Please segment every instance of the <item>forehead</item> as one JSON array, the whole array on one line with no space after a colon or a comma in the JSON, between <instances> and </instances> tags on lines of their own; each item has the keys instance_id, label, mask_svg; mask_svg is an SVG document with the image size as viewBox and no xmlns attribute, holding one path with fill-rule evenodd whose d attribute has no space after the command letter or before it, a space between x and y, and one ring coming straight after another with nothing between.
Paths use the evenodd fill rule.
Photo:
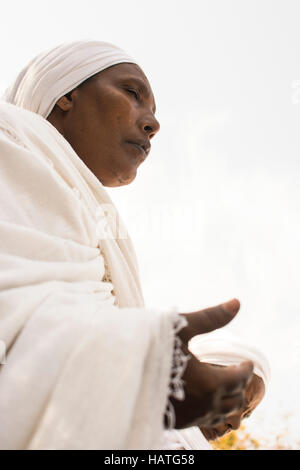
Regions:
<instances>
[{"instance_id":1,"label":"forehead","mask_svg":"<svg viewBox=\"0 0 300 470\"><path fill-rule=\"evenodd\" d=\"M106 75L115 76L120 76L128 74L132 75L143 80L149 84L149 83L146 76L142 70L137 64L131 63L121 63L119 64L113 65L109 67L103 71L98 74L99 76L105 73Z\"/></svg>"},{"instance_id":2,"label":"forehead","mask_svg":"<svg viewBox=\"0 0 300 470\"><path fill-rule=\"evenodd\" d=\"M104 85L105 86L108 84L117 86L122 83L129 85L134 84L146 99L152 101L153 111L155 114L156 106L154 96L149 82L146 76L142 70L137 64L129 63L122 63L111 66L104 70L97 73L80 84L79 86L83 88L88 87L92 87L92 91L94 88L94 84Z\"/></svg>"},{"instance_id":3,"label":"forehead","mask_svg":"<svg viewBox=\"0 0 300 470\"><path fill-rule=\"evenodd\" d=\"M87 79L86 82L92 83L94 81L116 81L120 79L135 79L142 83L148 93L152 94L151 87L147 78L143 71L142 71L138 65L129 63L122 63L111 66Z\"/></svg>"},{"instance_id":4,"label":"forehead","mask_svg":"<svg viewBox=\"0 0 300 470\"><path fill-rule=\"evenodd\" d=\"M104 70L94 75L92 79L109 81L116 82L119 80L136 80L141 87L143 92L148 96L153 98L153 93L149 82L146 76L142 70L137 64L127 63L122 63L111 66Z\"/></svg>"}]
</instances>

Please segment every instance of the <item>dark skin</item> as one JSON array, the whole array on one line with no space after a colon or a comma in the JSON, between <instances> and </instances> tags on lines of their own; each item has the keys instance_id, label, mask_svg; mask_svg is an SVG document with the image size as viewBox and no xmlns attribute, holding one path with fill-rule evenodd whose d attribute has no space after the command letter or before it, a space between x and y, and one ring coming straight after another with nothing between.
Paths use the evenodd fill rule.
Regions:
<instances>
[{"instance_id":1,"label":"dark skin","mask_svg":"<svg viewBox=\"0 0 300 470\"><path fill-rule=\"evenodd\" d=\"M58 100L47 119L66 139L78 155L104 186L113 187L127 185L135 179L138 167L149 154L151 141L158 131L160 126L155 116L155 101L149 82L141 69L135 64L123 63L112 66L90 78ZM193 336L223 327L233 319L239 310L239 301L235 299L229 304L221 305L200 311L180 314L187 318L188 325L179 332L182 343L182 349L191 356L183 375L185 394L185 401L170 398L176 413L176 429L194 425L205 426L213 426L224 422L229 414L243 409L245 389L252 376L253 366L251 362L244 363L239 366L217 369L208 364L201 363L188 350L188 342Z\"/></svg>"},{"instance_id":2,"label":"dark skin","mask_svg":"<svg viewBox=\"0 0 300 470\"><path fill-rule=\"evenodd\" d=\"M59 99L53 110L47 118L67 140L78 155L101 182L104 186L115 187L129 184L135 179L138 167L142 163L149 153L152 139L161 127L155 116L155 100L149 82L140 68L134 64L123 63L110 67L95 75L73 90L69 96ZM144 151L129 142L139 143L144 147Z\"/></svg>"},{"instance_id":3,"label":"dark skin","mask_svg":"<svg viewBox=\"0 0 300 470\"><path fill-rule=\"evenodd\" d=\"M263 398L265 394L265 386L263 380L257 375L253 374L253 376L246 389L245 394L245 402L244 409L236 412L227 417L225 421L217 426L213 427L202 427L200 428L207 440L214 440L230 432L239 428L242 420L246 418L250 417L255 408L256 408Z\"/></svg>"},{"instance_id":4,"label":"dark skin","mask_svg":"<svg viewBox=\"0 0 300 470\"><path fill-rule=\"evenodd\" d=\"M240 304L236 298L224 304L191 313L182 314L187 320L189 324L178 333L182 343L182 348L185 353L191 355L183 376L185 383L185 400L181 401L171 398L176 414L176 428L179 429L192 426L214 427L225 422L232 413L240 413L245 407L245 390L253 375L253 363L249 360L237 366L218 368L213 365L201 362L189 351L188 346L189 340L198 334L207 333L224 326L233 319L239 310Z\"/></svg>"}]
</instances>

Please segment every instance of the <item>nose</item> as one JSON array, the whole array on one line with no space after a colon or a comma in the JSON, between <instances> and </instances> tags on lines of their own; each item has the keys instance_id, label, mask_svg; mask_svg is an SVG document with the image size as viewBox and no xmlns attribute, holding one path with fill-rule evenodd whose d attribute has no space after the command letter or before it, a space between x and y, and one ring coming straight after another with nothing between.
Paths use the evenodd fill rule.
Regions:
<instances>
[{"instance_id":1,"label":"nose","mask_svg":"<svg viewBox=\"0 0 300 470\"><path fill-rule=\"evenodd\" d=\"M154 114L150 114L145 117L142 124L143 130L143 131L147 133L149 139L152 139L156 134L159 131L160 127L159 121L155 118Z\"/></svg>"},{"instance_id":2,"label":"nose","mask_svg":"<svg viewBox=\"0 0 300 470\"><path fill-rule=\"evenodd\" d=\"M227 417L226 422L227 426L232 430L236 430L240 427L241 421L241 417L238 415L234 415Z\"/></svg>"}]
</instances>

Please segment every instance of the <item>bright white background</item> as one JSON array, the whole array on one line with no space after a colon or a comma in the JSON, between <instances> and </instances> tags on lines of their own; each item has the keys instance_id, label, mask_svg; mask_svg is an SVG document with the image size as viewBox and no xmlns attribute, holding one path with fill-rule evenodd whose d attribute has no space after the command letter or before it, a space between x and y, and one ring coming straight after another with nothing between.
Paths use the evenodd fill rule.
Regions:
<instances>
[{"instance_id":1,"label":"bright white background","mask_svg":"<svg viewBox=\"0 0 300 470\"><path fill-rule=\"evenodd\" d=\"M137 58L149 79L157 101L157 116L161 124L161 132L154 138L152 152L147 160L139 169L137 179L127 187L108 190L127 225L137 251L147 306L165 309L175 305L183 311L201 308L237 297L241 300L242 308L231 328L261 348L268 355L272 368L273 376L267 396L247 424L255 437L264 435L271 444L279 433L285 432L284 447L300 447L300 409L298 402L300 360L299 239L300 102L300 6L298 0L153 0L145 3L139 0L115 1L11 0L1 4L1 66L0 89L1 94L22 67L39 52L64 41L91 38L115 43Z\"/></svg>"}]
</instances>

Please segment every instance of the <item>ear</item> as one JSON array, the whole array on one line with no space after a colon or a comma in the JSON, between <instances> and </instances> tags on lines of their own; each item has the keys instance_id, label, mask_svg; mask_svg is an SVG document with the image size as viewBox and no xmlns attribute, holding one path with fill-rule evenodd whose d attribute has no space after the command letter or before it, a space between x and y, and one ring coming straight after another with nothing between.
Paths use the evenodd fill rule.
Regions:
<instances>
[{"instance_id":1,"label":"ear","mask_svg":"<svg viewBox=\"0 0 300 470\"><path fill-rule=\"evenodd\" d=\"M63 111L67 111L71 109L72 105L72 99L70 95L71 94L67 94L59 99L56 103L57 106Z\"/></svg>"}]
</instances>

